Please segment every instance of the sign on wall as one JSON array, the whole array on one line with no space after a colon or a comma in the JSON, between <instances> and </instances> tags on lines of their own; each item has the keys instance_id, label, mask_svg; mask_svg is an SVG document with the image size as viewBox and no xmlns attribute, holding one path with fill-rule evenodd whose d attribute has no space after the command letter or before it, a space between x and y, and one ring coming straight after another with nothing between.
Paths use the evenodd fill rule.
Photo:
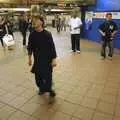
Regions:
<instances>
[{"instance_id":1,"label":"sign on wall","mask_svg":"<svg viewBox=\"0 0 120 120\"><path fill-rule=\"evenodd\" d=\"M86 28L85 26L86 30L90 30L91 28L93 16L93 12L87 12L86 15L85 20Z\"/></svg>"},{"instance_id":2,"label":"sign on wall","mask_svg":"<svg viewBox=\"0 0 120 120\"><path fill-rule=\"evenodd\" d=\"M93 14L93 18L96 18L101 19L105 18L107 12L94 12ZM111 12L112 14L112 18L115 19L120 19L120 12Z\"/></svg>"}]
</instances>

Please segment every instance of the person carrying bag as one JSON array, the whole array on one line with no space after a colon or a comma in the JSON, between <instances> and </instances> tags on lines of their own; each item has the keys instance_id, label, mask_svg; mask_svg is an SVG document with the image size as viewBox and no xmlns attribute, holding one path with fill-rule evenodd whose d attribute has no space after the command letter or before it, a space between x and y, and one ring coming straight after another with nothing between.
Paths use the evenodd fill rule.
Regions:
<instances>
[{"instance_id":1,"label":"person carrying bag","mask_svg":"<svg viewBox=\"0 0 120 120\"><path fill-rule=\"evenodd\" d=\"M13 49L13 46L15 46L15 41L12 34L10 34L8 26L9 25L5 25L6 34L2 37L4 38L2 38L5 45L6 46L7 46L9 50Z\"/></svg>"}]
</instances>

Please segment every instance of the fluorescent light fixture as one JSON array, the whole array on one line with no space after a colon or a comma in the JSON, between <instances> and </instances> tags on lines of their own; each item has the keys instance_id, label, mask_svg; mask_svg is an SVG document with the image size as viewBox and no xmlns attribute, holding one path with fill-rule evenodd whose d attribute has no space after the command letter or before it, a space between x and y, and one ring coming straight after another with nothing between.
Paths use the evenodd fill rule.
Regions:
<instances>
[{"instance_id":1,"label":"fluorescent light fixture","mask_svg":"<svg viewBox=\"0 0 120 120\"><path fill-rule=\"evenodd\" d=\"M69 12L72 10L60 9L54 9L48 10L50 9L45 9L46 12L66 12L64 11Z\"/></svg>"},{"instance_id":2,"label":"fluorescent light fixture","mask_svg":"<svg viewBox=\"0 0 120 120\"><path fill-rule=\"evenodd\" d=\"M13 11L25 11L26 12L31 10L28 8L12 8Z\"/></svg>"},{"instance_id":3,"label":"fluorescent light fixture","mask_svg":"<svg viewBox=\"0 0 120 120\"><path fill-rule=\"evenodd\" d=\"M49 10L53 12L55 11L59 11L57 12L61 11L65 11L62 9L53 9Z\"/></svg>"},{"instance_id":4,"label":"fluorescent light fixture","mask_svg":"<svg viewBox=\"0 0 120 120\"><path fill-rule=\"evenodd\" d=\"M31 10L28 8L0 8L0 11L25 11L26 12Z\"/></svg>"}]
</instances>

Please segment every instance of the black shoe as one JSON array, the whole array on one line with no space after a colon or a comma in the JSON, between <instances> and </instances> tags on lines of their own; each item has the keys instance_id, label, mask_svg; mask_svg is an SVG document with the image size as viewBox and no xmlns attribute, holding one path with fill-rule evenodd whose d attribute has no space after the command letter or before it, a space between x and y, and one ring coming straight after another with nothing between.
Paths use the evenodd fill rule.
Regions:
<instances>
[{"instance_id":1,"label":"black shoe","mask_svg":"<svg viewBox=\"0 0 120 120\"><path fill-rule=\"evenodd\" d=\"M56 101L55 100L56 93L53 91L50 92L49 103L47 104L52 104Z\"/></svg>"},{"instance_id":2,"label":"black shoe","mask_svg":"<svg viewBox=\"0 0 120 120\"><path fill-rule=\"evenodd\" d=\"M55 91L51 91L50 93L50 97L55 97L56 95Z\"/></svg>"},{"instance_id":3,"label":"black shoe","mask_svg":"<svg viewBox=\"0 0 120 120\"><path fill-rule=\"evenodd\" d=\"M39 95L44 95L45 92L41 92L39 89L38 94Z\"/></svg>"}]
</instances>

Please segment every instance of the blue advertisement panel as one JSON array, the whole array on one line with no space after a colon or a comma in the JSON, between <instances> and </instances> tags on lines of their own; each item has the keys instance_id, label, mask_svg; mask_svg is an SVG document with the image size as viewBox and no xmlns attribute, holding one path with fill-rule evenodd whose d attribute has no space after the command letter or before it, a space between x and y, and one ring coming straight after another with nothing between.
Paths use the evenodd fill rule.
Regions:
<instances>
[{"instance_id":1,"label":"blue advertisement panel","mask_svg":"<svg viewBox=\"0 0 120 120\"><path fill-rule=\"evenodd\" d=\"M120 9L120 0L96 0L97 2L96 1L97 5L97 11L119 11Z\"/></svg>"},{"instance_id":2,"label":"blue advertisement panel","mask_svg":"<svg viewBox=\"0 0 120 120\"><path fill-rule=\"evenodd\" d=\"M86 22L86 28L85 37L90 40L97 42L100 42L101 40L101 36L98 30L99 24L100 26L101 22L102 24L105 19L106 12L89 12L85 15L87 16L89 16L87 15L92 16L92 20L91 24L88 24L88 22ZM120 12L111 12L112 14L113 21L117 24L118 28L118 30L115 36L114 37L114 47L116 48L120 48ZM89 15L91 14L89 13L93 14L94 15ZM87 18L89 17L85 17ZM88 26L90 27L87 27ZM88 28L90 29L87 29Z\"/></svg>"}]
</instances>

